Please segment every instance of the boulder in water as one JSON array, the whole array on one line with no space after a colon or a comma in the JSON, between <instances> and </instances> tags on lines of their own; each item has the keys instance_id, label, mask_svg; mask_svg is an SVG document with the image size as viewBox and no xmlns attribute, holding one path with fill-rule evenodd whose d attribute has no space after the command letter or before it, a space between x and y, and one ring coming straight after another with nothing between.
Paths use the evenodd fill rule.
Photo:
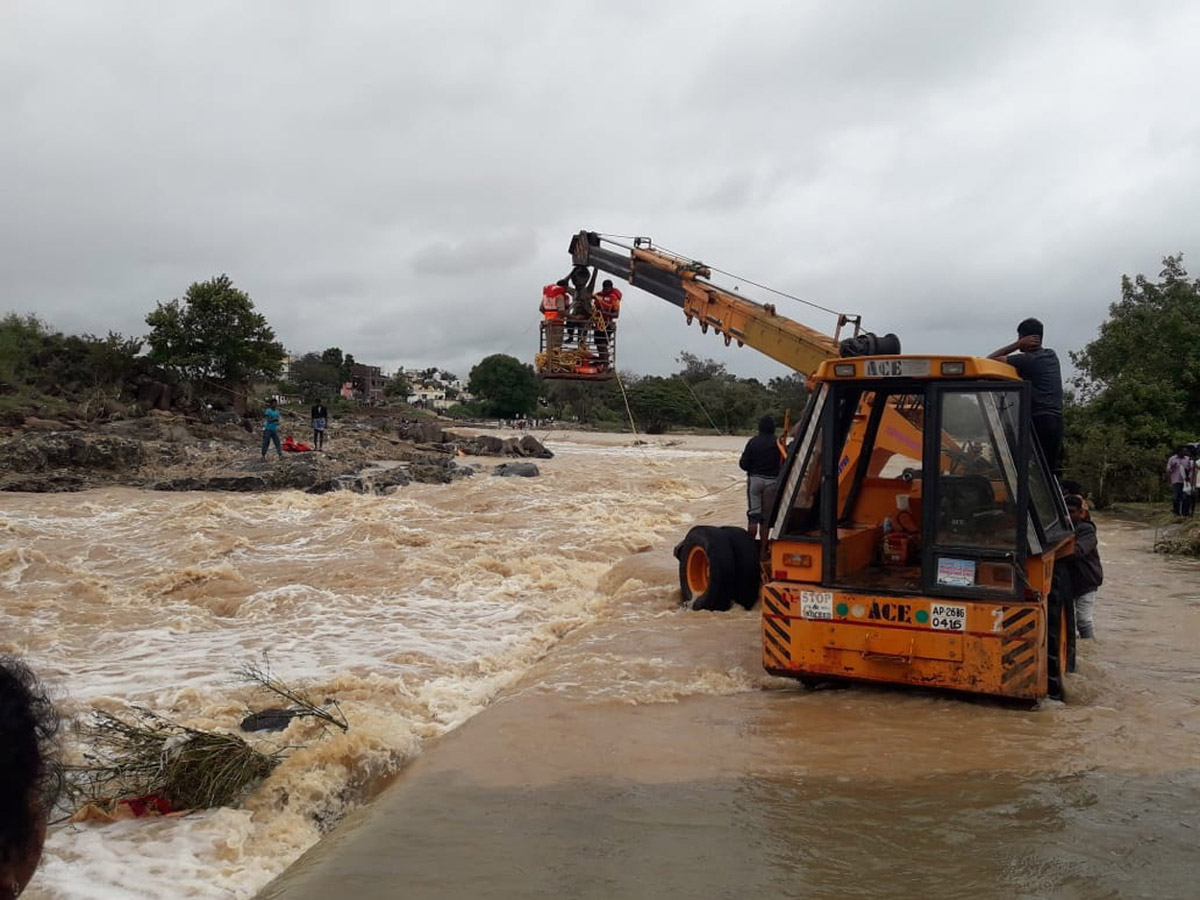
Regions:
<instances>
[{"instance_id":1,"label":"boulder in water","mask_svg":"<svg viewBox=\"0 0 1200 900\"><path fill-rule=\"evenodd\" d=\"M275 732L285 730L293 719L299 716L310 714L307 711L281 708L270 708L254 712L246 716L240 723L241 730L245 732L271 731Z\"/></svg>"},{"instance_id":2,"label":"boulder in water","mask_svg":"<svg viewBox=\"0 0 1200 900\"><path fill-rule=\"evenodd\" d=\"M536 464L527 462L518 462L516 463L506 463L497 465L493 471L493 475L504 477L536 477L541 474Z\"/></svg>"}]
</instances>

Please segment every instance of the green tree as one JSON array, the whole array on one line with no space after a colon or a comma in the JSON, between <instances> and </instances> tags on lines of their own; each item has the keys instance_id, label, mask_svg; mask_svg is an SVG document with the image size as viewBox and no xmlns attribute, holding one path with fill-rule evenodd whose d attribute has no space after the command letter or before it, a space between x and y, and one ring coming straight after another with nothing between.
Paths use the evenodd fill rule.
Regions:
<instances>
[{"instance_id":1,"label":"green tree","mask_svg":"<svg viewBox=\"0 0 1200 900\"><path fill-rule=\"evenodd\" d=\"M145 319L151 330L148 336L151 360L175 372L189 383L209 382L228 389L244 387L255 381L278 378L284 352L264 316L256 312L250 296L235 287L226 274L203 282L192 283L183 298L160 304Z\"/></svg>"},{"instance_id":2,"label":"green tree","mask_svg":"<svg viewBox=\"0 0 1200 900\"><path fill-rule=\"evenodd\" d=\"M781 416L790 410L791 416L791 422L795 423L799 418L807 403L809 393L806 377L799 373L792 374L773 378L768 381L767 388L772 408L778 411Z\"/></svg>"},{"instance_id":3,"label":"green tree","mask_svg":"<svg viewBox=\"0 0 1200 900\"><path fill-rule=\"evenodd\" d=\"M324 355L310 352L294 360L290 365L286 387L302 396L308 401L336 396L340 390L342 383L341 374L338 367L325 361Z\"/></svg>"},{"instance_id":4,"label":"green tree","mask_svg":"<svg viewBox=\"0 0 1200 900\"><path fill-rule=\"evenodd\" d=\"M22 315L10 313L0 319L0 384L16 385L25 383L28 378L37 373L33 361L36 354L42 348L44 341L53 334L49 326L34 314Z\"/></svg>"},{"instance_id":5,"label":"green tree","mask_svg":"<svg viewBox=\"0 0 1200 900\"><path fill-rule=\"evenodd\" d=\"M470 370L468 386L470 392L481 399L490 415L509 417L529 414L536 408L538 393L538 381L533 368L506 354L494 354L485 358Z\"/></svg>"},{"instance_id":6,"label":"green tree","mask_svg":"<svg viewBox=\"0 0 1200 900\"><path fill-rule=\"evenodd\" d=\"M691 385L710 380L730 381L735 378L727 372L725 365L710 358L702 358L684 350L677 359L685 367L677 374Z\"/></svg>"},{"instance_id":7,"label":"green tree","mask_svg":"<svg viewBox=\"0 0 1200 900\"><path fill-rule=\"evenodd\" d=\"M72 395L88 390L101 389L121 391L138 369L142 341L111 332L104 339L91 335L63 335L33 315L22 316L10 314L0 319L0 383L16 387L23 384L36 385L40 391L63 395Z\"/></svg>"},{"instance_id":8,"label":"green tree","mask_svg":"<svg viewBox=\"0 0 1200 900\"><path fill-rule=\"evenodd\" d=\"M672 426L690 423L696 408L696 402L685 381L678 377L648 376L627 387L626 391L631 412L642 430L652 434L659 434L668 431Z\"/></svg>"},{"instance_id":9,"label":"green tree","mask_svg":"<svg viewBox=\"0 0 1200 900\"><path fill-rule=\"evenodd\" d=\"M402 400L408 396L412 391L412 386L410 381L403 371L398 371L388 382L384 389L385 396L392 397L398 397Z\"/></svg>"},{"instance_id":10,"label":"green tree","mask_svg":"<svg viewBox=\"0 0 1200 900\"><path fill-rule=\"evenodd\" d=\"M1064 415L1066 474L1090 488L1102 504L1115 500L1145 500L1166 490L1162 464L1174 445L1198 438L1200 418L1200 281L1189 279L1181 255L1165 257L1157 283L1142 275L1121 277L1121 299L1112 304L1096 339L1070 357L1079 372L1073 382L1079 396L1071 398Z\"/></svg>"}]
</instances>

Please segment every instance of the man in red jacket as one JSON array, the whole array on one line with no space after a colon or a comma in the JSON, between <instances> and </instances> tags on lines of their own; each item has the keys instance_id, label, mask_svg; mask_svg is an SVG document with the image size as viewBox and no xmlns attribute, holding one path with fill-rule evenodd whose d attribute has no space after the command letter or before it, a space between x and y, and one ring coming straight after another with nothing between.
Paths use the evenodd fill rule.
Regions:
<instances>
[{"instance_id":1,"label":"man in red jacket","mask_svg":"<svg viewBox=\"0 0 1200 900\"><path fill-rule=\"evenodd\" d=\"M595 310L599 313L599 322L595 330L595 342L597 354L600 364L606 368L611 364L609 352L610 344L615 332L615 320L619 317L622 294L619 289L615 288L612 281L607 279L602 282L602 290L594 295Z\"/></svg>"},{"instance_id":2,"label":"man in red jacket","mask_svg":"<svg viewBox=\"0 0 1200 900\"><path fill-rule=\"evenodd\" d=\"M546 349L552 352L557 351L561 348L563 333L563 324L566 316L569 300L568 285L567 279L562 279L557 282L544 287L540 309L544 317L546 334Z\"/></svg>"}]
</instances>

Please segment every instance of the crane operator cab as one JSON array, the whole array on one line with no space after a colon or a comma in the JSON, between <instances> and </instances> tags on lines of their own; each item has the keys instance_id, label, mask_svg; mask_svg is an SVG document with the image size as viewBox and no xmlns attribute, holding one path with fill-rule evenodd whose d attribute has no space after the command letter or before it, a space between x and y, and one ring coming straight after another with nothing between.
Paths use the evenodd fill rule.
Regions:
<instances>
[{"instance_id":1,"label":"crane operator cab","mask_svg":"<svg viewBox=\"0 0 1200 900\"><path fill-rule=\"evenodd\" d=\"M925 686L1031 700L1064 697L1063 678L1073 665L1075 633L1070 569L1061 561L1073 551L1073 531L1066 507L1035 438L1030 413L1030 386L1003 362L965 357L875 356L828 360L814 372L810 399L777 480L756 572L719 543L742 537L698 525L676 549L684 598L698 608L729 608L729 600L713 596L712 585L724 585L731 601L759 587L763 663L767 672L804 681L856 680Z\"/></svg>"},{"instance_id":2,"label":"crane operator cab","mask_svg":"<svg viewBox=\"0 0 1200 900\"><path fill-rule=\"evenodd\" d=\"M544 378L568 380L603 381L613 378L616 371L616 320L619 315L621 293L607 280L599 293L594 293L596 272L585 266L575 266L569 276L543 289L541 312L539 351L535 359L536 372Z\"/></svg>"},{"instance_id":3,"label":"crane operator cab","mask_svg":"<svg viewBox=\"0 0 1200 900\"><path fill-rule=\"evenodd\" d=\"M838 360L823 364L814 377L815 389L781 474L771 517L763 597L763 663L771 673L808 679L847 678L925 685L1022 698L1061 697L1074 646L1073 599L1066 567L1055 563L1074 549L1069 514L1034 437L1030 415L1030 388L1007 366L983 359L893 357Z\"/></svg>"}]
</instances>

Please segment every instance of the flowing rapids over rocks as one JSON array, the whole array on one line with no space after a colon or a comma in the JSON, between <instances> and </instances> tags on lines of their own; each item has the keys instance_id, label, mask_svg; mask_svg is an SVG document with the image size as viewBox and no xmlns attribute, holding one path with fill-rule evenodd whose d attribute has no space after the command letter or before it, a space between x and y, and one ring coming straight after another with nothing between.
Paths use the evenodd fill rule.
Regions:
<instances>
[{"instance_id":1,"label":"flowing rapids over rocks","mask_svg":"<svg viewBox=\"0 0 1200 900\"><path fill-rule=\"evenodd\" d=\"M245 711L272 703L234 676L241 663L267 658L277 676L339 701L352 729L324 736L306 719L269 740L304 746L249 796L245 806L177 819L57 827L28 896L37 898L250 897L396 772L417 764L365 814L378 839L340 848L333 858L402 861L406 881L354 884L354 896L498 896L1094 897L1191 896L1196 868L1200 789L1195 750L1200 732L1200 565L1153 556L1146 529L1109 519L1099 522L1106 577L1096 616L1100 640L1082 645L1069 701L1026 710L925 692L862 688L809 691L761 672L757 611L719 614L680 611L672 545L691 523L739 524L745 496L735 462L744 440L700 436L630 447L628 436L558 435L547 442L556 455L534 479L478 477L446 485L408 485L392 496L158 494L117 488L72 495L9 495L0 509L0 650L19 652L61 690L66 712L136 703L197 727L234 729ZM294 879L292 897L329 896L318 866L313 880Z\"/></svg>"},{"instance_id":2,"label":"flowing rapids over rocks","mask_svg":"<svg viewBox=\"0 0 1200 900\"><path fill-rule=\"evenodd\" d=\"M248 709L272 705L272 699L237 679L239 666L266 658L273 672L319 699L336 697L352 728L322 737L311 721L295 720L278 744L305 744L250 797L244 809L210 811L181 819L56 828L30 897L248 896L435 736L454 728L482 709L571 629L630 607L651 614L672 610L678 596L669 567L649 579L610 576L615 560L653 548L670 558L664 539L686 526L700 497L737 482L729 461L739 441L708 438L689 450L629 446L630 437L613 435L606 446L560 438L539 479L479 477L446 485L411 484L391 496L272 494L163 494L116 487L70 495L5 495L0 512L0 650L22 654L60 692L65 713L138 704L193 727L233 729Z\"/></svg>"}]
</instances>

